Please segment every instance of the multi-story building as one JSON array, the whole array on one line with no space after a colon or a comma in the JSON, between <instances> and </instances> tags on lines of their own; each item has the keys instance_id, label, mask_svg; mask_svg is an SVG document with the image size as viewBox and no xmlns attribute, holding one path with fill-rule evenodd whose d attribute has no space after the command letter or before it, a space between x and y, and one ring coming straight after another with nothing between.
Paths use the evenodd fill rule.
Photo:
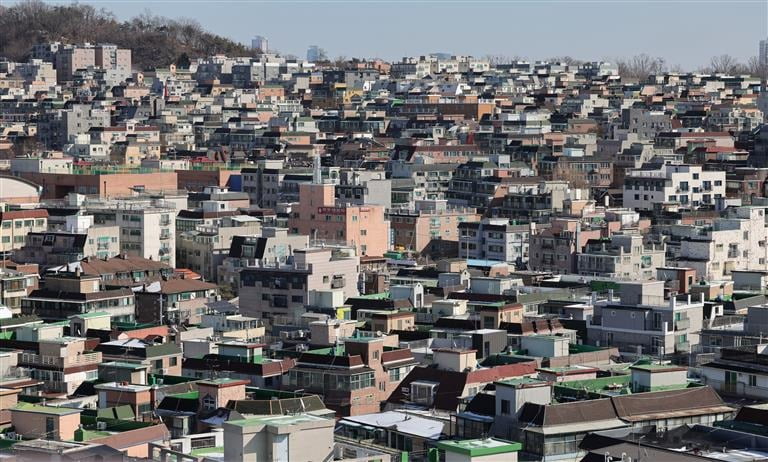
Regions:
<instances>
[{"instance_id":1,"label":"multi-story building","mask_svg":"<svg viewBox=\"0 0 768 462\"><path fill-rule=\"evenodd\" d=\"M360 259L350 247L310 247L303 249L294 249L292 262L288 264L275 264L267 261L261 266L244 268L240 273L240 309L242 314L267 319L278 317L296 320L305 312L305 306L314 304L321 291L340 291L345 299L359 295L358 284Z\"/></svg>"},{"instance_id":2,"label":"multi-story building","mask_svg":"<svg viewBox=\"0 0 768 462\"><path fill-rule=\"evenodd\" d=\"M135 287L157 281L163 278L170 278L173 274L174 269L166 264L146 258L122 254L109 258L87 257L79 261L50 269L51 272L64 271L75 272L78 268L83 275L100 276L102 286L106 288Z\"/></svg>"},{"instance_id":3,"label":"multi-story building","mask_svg":"<svg viewBox=\"0 0 768 462\"><path fill-rule=\"evenodd\" d=\"M48 275L43 282L42 288L32 291L22 302L22 314L35 314L41 318L56 321L75 315L96 312L107 312L115 321L126 322L132 322L135 318L135 312L134 293L130 289L124 288L109 290L101 290L101 279L97 275L91 276L82 275L80 269L72 273L63 272Z\"/></svg>"},{"instance_id":4,"label":"multi-story building","mask_svg":"<svg viewBox=\"0 0 768 462\"><path fill-rule=\"evenodd\" d=\"M458 224L459 240L459 258L503 261L513 264L520 268L525 268L528 262L531 225L527 224L515 224L507 219L484 219L480 221L466 221Z\"/></svg>"},{"instance_id":5,"label":"multi-story building","mask_svg":"<svg viewBox=\"0 0 768 462\"><path fill-rule=\"evenodd\" d=\"M479 216L473 207L449 207L446 200L420 200L415 203L415 209L394 208L389 210L387 214L392 231L394 247L431 255L455 255L459 239L458 228L462 223L477 220Z\"/></svg>"},{"instance_id":6,"label":"multi-story building","mask_svg":"<svg viewBox=\"0 0 768 462\"><path fill-rule=\"evenodd\" d=\"M247 236L237 235L232 238L228 254L223 260L221 265L218 269L218 281L219 285L231 287L235 294L239 289L239 272L246 267L261 266L269 266L273 264L282 265L286 264L288 257L293 256L293 250L306 248L309 244L309 236L289 234L287 228L266 227L261 229L260 234Z\"/></svg>"},{"instance_id":7,"label":"multi-story building","mask_svg":"<svg viewBox=\"0 0 768 462\"><path fill-rule=\"evenodd\" d=\"M712 280L719 280L727 277L734 270L768 270L768 229L765 222L765 211L764 207L743 206L726 209L725 217L716 219L709 226L681 225L672 227L670 231L670 239L679 242L679 251L668 263L674 266L694 268L699 276Z\"/></svg>"},{"instance_id":8,"label":"multi-story building","mask_svg":"<svg viewBox=\"0 0 768 462\"><path fill-rule=\"evenodd\" d=\"M356 415L379 412L382 401L386 400L399 383L417 363L409 349L400 348L388 342L389 338L384 336L355 336L343 338L343 345L317 350L311 350L303 354L297 359L296 366L290 370L286 389L300 389L322 395L325 405L342 416Z\"/></svg>"},{"instance_id":9,"label":"multi-story building","mask_svg":"<svg viewBox=\"0 0 768 462\"><path fill-rule=\"evenodd\" d=\"M57 72L57 78L59 82L72 80L75 71L82 69L86 69L95 65L96 53L94 48L89 44L85 44L85 46L69 45L60 46L55 56L55 65Z\"/></svg>"},{"instance_id":10,"label":"multi-story building","mask_svg":"<svg viewBox=\"0 0 768 462\"><path fill-rule=\"evenodd\" d=\"M26 245L16 252L14 258L20 261L37 264L43 269L67 264L78 261L89 256L100 258L112 258L120 253L119 245L120 240L119 235L120 228L116 226L92 226L81 232L38 232L28 234Z\"/></svg>"},{"instance_id":11,"label":"multi-story building","mask_svg":"<svg viewBox=\"0 0 768 462\"><path fill-rule=\"evenodd\" d=\"M105 362L113 361L146 366L149 374L182 376L182 352L180 346L172 342L158 343L131 338L102 342L94 349L101 353Z\"/></svg>"},{"instance_id":12,"label":"multi-story building","mask_svg":"<svg viewBox=\"0 0 768 462\"><path fill-rule=\"evenodd\" d=\"M187 268L200 274L207 281L218 281L218 269L228 255L234 236L256 235L260 233L261 227L260 221L256 218L245 215L238 215L223 218L219 226L210 226L200 225L194 230L181 233L177 235L176 246L176 265L183 268Z\"/></svg>"},{"instance_id":13,"label":"multi-story building","mask_svg":"<svg viewBox=\"0 0 768 462\"><path fill-rule=\"evenodd\" d=\"M656 207L668 204L676 204L683 208L694 209L708 206L713 207L719 198L725 198L726 176L725 171L704 171L700 165L674 165L666 164L659 167L655 167L628 171L624 180L623 193L623 203L624 207L640 210L652 210Z\"/></svg>"},{"instance_id":14,"label":"multi-story building","mask_svg":"<svg viewBox=\"0 0 768 462\"><path fill-rule=\"evenodd\" d=\"M11 310L13 314L21 314L22 299L38 287L38 283L39 277L36 271L34 273L30 271L20 271L8 268L2 268L0 271L0 302L4 306ZM35 268L37 265L29 265Z\"/></svg>"},{"instance_id":15,"label":"multi-story building","mask_svg":"<svg viewBox=\"0 0 768 462\"><path fill-rule=\"evenodd\" d=\"M540 229L536 227L532 228L530 236L529 253L529 269L536 271L551 271L557 273L575 273L577 266L577 254L590 239L599 239L602 235L601 229L591 228L584 226L579 219L553 219L549 228Z\"/></svg>"},{"instance_id":16,"label":"multi-story building","mask_svg":"<svg viewBox=\"0 0 768 462\"><path fill-rule=\"evenodd\" d=\"M384 206L371 204L362 206L341 204L337 204L335 198L335 185L316 182L311 184L301 184L299 203L294 205L293 212L289 220L291 232L310 236L311 240L324 241L330 243L340 243L354 247L360 256L382 256L389 248L389 222L385 219Z\"/></svg>"},{"instance_id":17,"label":"multi-story building","mask_svg":"<svg viewBox=\"0 0 768 462\"><path fill-rule=\"evenodd\" d=\"M644 355L672 356L676 354L688 354L699 342L700 331L704 325L704 300L693 300L690 295L664 298L664 281L649 281L636 283L624 282L620 284L620 300L614 300L610 294L608 300L595 303L593 316L587 323L588 342L593 345L617 347L622 353L639 356Z\"/></svg>"},{"instance_id":18,"label":"multi-story building","mask_svg":"<svg viewBox=\"0 0 768 462\"><path fill-rule=\"evenodd\" d=\"M48 211L41 209L33 209L29 210L21 210L0 212L0 252L7 256L26 245L28 233L39 233L47 230Z\"/></svg>"},{"instance_id":19,"label":"multi-story building","mask_svg":"<svg viewBox=\"0 0 768 462\"><path fill-rule=\"evenodd\" d=\"M642 235L624 234L614 234L609 238L589 240L581 251L577 252L577 270L578 274L604 277L616 280L624 280L637 281L655 279L658 267L664 266L666 252L663 244L644 243Z\"/></svg>"},{"instance_id":20,"label":"multi-story building","mask_svg":"<svg viewBox=\"0 0 768 462\"><path fill-rule=\"evenodd\" d=\"M42 381L46 390L53 393L65 395L71 395L85 381L92 381L98 379L98 366L102 361L102 353L89 351L86 346L86 339L73 337L61 337L57 338L38 341L39 352L24 352L19 355L19 366L29 368L31 378Z\"/></svg>"},{"instance_id":21,"label":"multi-story building","mask_svg":"<svg viewBox=\"0 0 768 462\"><path fill-rule=\"evenodd\" d=\"M148 284L135 292L136 300L136 321L149 323L196 324L201 323L201 316L208 311L207 304L220 300L218 293L218 285L195 279L167 279Z\"/></svg>"},{"instance_id":22,"label":"multi-story building","mask_svg":"<svg viewBox=\"0 0 768 462\"><path fill-rule=\"evenodd\" d=\"M128 199L88 203L86 207L89 213L94 214L95 224L118 226L120 230L120 251L128 255L138 256L166 263L171 267L175 267L176 251L175 228L176 208L172 204L159 201L133 201Z\"/></svg>"},{"instance_id":23,"label":"multi-story building","mask_svg":"<svg viewBox=\"0 0 768 462\"><path fill-rule=\"evenodd\" d=\"M552 217L563 211L566 199L581 199L581 189L571 189L571 185L566 181L544 181L528 188L507 191L503 197L489 208L489 215L496 218L505 218L540 223L548 223Z\"/></svg>"}]
</instances>

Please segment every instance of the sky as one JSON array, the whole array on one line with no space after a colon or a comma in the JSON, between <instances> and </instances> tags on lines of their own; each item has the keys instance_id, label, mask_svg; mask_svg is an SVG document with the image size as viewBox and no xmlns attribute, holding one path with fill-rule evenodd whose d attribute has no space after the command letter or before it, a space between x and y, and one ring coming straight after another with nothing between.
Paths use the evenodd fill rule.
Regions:
<instances>
[{"instance_id":1,"label":"sky","mask_svg":"<svg viewBox=\"0 0 768 462\"><path fill-rule=\"evenodd\" d=\"M436 52L479 56L494 55L521 57L532 60L568 55L581 60L607 60L644 53L665 58L670 66L679 65L688 70L707 65L712 56L728 53L743 61L758 53L759 40L768 38L768 0L220 0L88 0L80 2L111 10L118 19L128 19L146 10L161 16L194 19L212 32L249 44L254 35L268 37L270 49L303 57L309 44L322 46L331 58L339 56L369 58L378 57L390 60Z\"/></svg>"}]
</instances>

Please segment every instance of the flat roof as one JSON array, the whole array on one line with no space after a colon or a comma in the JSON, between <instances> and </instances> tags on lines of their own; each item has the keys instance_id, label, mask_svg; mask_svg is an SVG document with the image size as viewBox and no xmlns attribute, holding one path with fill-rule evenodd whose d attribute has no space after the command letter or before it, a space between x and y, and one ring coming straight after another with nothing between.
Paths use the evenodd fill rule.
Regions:
<instances>
[{"instance_id":1,"label":"flat roof","mask_svg":"<svg viewBox=\"0 0 768 462\"><path fill-rule=\"evenodd\" d=\"M514 378L502 380L494 382L495 384L515 387L538 386L548 385L550 383L548 382L528 377L520 377L518 378Z\"/></svg>"},{"instance_id":2,"label":"flat roof","mask_svg":"<svg viewBox=\"0 0 768 462\"><path fill-rule=\"evenodd\" d=\"M16 406L10 409L12 411L28 412L53 415L68 415L82 412L82 409L60 407L40 405L23 402L19 402Z\"/></svg>"},{"instance_id":3,"label":"flat roof","mask_svg":"<svg viewBox=\"0 0 768 462\"><path fill-rule=\"evenodd\" d=\"M494 438L486 438L484 439L458 440L449 440L436 442L437 447L445 451L455 453L466 455L472 457L477 457L514 452L520 451L523 448L521 443Z\"/></svg>"},{"instance_id":4,"label":"flat roof","mask_svg":"<svg viewBox=\"0 0 768 462\"><path fill-rule=\"evenodd\" d=\"M309 422L319 422L330 421L330 419L309 414L300 414L296 415L286 415L248 418L239 420L229 421L228 423L242 427L253 425L261 425L284 426L296 425Z\"/></svg>"}]
</instances>

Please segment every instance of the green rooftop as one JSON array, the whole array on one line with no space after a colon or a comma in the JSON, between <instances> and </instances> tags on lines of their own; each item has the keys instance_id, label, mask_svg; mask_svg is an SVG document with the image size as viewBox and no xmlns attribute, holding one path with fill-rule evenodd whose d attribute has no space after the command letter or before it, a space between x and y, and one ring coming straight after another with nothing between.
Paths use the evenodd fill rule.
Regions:
<instances>
[{"instance_id":1,"label":"green rooftop","mask_svg":"<svg viewBox=\"0 0 768 462\"><path fill-rule=\"evenodd\" d=\"M179 393L168 395L168 396L181 399L192 399L196 400L199 399L199 392L197 391L191 391L187 392Z\"/></svg>"},{"instance_id":2,"label":"green rooftop","mask_svg":"<svg viewBox=\"0 0 768 462\"><path fill-rule=\"evenodd\" d=\"M517 386L534 385L540 385L547 384L548 382L540 380L527 377L518 377L520 378L515 378L498 381L494 382L496 384L517 387Z\"/></svg>"},{"instance_id":3,"label":"green rooftop","mask_svg":"<svg viewBox=\"0 0 768 462\"><path fill-rule=\"evenodd\" d=\"M377 293L364 295L361 295L355 298L374 300L383 300L388 299L390 298L390 294L387 290L386 292Z\"/></svg>"},{"instance_id":4,"label":"green rooftop","mask_svg":"<svg viewBox=\"0 0 768 462\"><path fill-rule=\"evenodd\" d=\"M81 410L72 408L58 407L41 405L23 402L20 402L10 410L29 412L53 415L68 415L82 412Z\"/></svg>"},{"instance_id":5,"label":"green rooftop","mask_svg":"<svg viewBox=\"0 0 768 462\"><path fill-rule=\"evenodd\" d=\"M346 353L344 345L340 345L338 346L330 347L308 350L307 353L322 355L344 356Z\"/></svg>"},{"instance_id":6,"label":"green rooftop","mask_svg":"<svg viewBox=\"0 0 768 462\"><path fill-rule=\"evenodd\" d=\"M139 370L148 368L150 366L137 363L133 363L116 361L109 362L103 363L100 365L111 367L123 369Z\"/></svg>"},{"instance_id":7,"label":"green rooftop","mask_svg":"<svg viewBox=\"0 0 768 462\"><path fill-rule=\"evenodd\" d=\"M460 454L472 457L478 457L516 452L522 449L521 443L494 438L488 438L484 439L458 440L452 440L438 441L436 444L438 448L448 452Z\"/></svg>"}]
</instances>

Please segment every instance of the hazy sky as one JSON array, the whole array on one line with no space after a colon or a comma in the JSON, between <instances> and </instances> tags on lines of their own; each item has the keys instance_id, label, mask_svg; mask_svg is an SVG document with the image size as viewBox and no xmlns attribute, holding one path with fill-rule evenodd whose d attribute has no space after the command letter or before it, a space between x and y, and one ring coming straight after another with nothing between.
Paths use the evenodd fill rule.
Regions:
<instances>
[{"instance_id":1,"label":"hazy sky","mask_svg":"<svg viewBox=\"0 0 768 462\"><path fill-rule=\"evenodd\" d=\"M83 2L110 9L120 19L130 18L146 10L162 16L193 18L211 31L248 44L253 35L266 35L272 48L304 57L308 45L316 44L326 49L330 57L340 56L379 57L390 59L438 51L479 56L493 54L538 59L566 55L581 59L606 59L643 53L664 57L670 65L679 64L688 69L706 64L713 55L728 53L742 60L757 54L759 40L768 37L768 0L463 0L387 0L191 0L96 0Z\"/></svg>"}]
</instances>

